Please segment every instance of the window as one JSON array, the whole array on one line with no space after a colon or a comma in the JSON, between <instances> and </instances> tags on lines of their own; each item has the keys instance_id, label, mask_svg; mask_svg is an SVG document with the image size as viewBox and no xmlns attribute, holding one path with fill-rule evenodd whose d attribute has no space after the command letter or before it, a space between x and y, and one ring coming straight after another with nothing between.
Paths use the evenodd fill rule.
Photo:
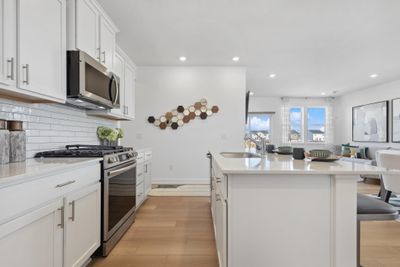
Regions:
<instances>
[{"instance_id":1,"label":"window","mask_svg":"<svg viewBox=\"0 0 400 267\"><path fill-rule=\"evenodd\" d=\"M248 134L254 139L265 138L267 142L270 142L271 138L271 120L273 113L268 113L264 112L266 113L250 113L248 114L248 118L246 126L246 134ZM251 142L246 141L246 147L252 147L255 145Z\"/></svg>"},{"instance_id":2,"label":"window","mask_svg":"<svg viewBox=\"0 0 400 267\"><path fill-rule=\"evenodd\" d=\"M326 141L326 107L311 107L307 108L299 107L291 107L289 110L289 142L294 143L301 143L305 142L312 143L322 143Z\"/></svg>"},{"instance_id":3,"label":"window","mask_svg":"<svg viewBox=\"0 0 400 267\"><path fill-rule=\"evenodd\" d=\"M326 120L326 109L323 107L314 107L312 108L308 108L307 117L307 126L308 130L307 141L310 142L325 142Z\"/></svg>"},{"instance_id":4,"label":"window","mask_svg":"<svg viewBox=\"0 0 400 267\"><path fill-rule=\"evenodd\" d=\"M300 107L291 107L289 111L289 141L292 142L303 142L303 109Z\"/></svg>"}]
</instances>

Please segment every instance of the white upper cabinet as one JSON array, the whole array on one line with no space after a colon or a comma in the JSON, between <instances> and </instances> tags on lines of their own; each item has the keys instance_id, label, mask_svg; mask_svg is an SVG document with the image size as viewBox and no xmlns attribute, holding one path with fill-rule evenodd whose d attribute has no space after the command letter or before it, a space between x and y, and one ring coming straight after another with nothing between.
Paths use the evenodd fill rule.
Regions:
<instances>
[{"instance_id":1,"label":"white upper cabinet","mask_svg":"<svg viewBox=\"0 0 400 267\"><path fill-rule=\"evenodd\" d=\"M109 70L113 70L113 65L116 42L116 33L119 31L99 4L94 0L68 0L67 23L68 46L68 50L74 50L78 49L84 51L107 67Z\"/></svg>"},{"instance_id":2,"label":"white upper cabinet","mask_svg":"<svg viewBox=\"0 0 400 267\"><path fill-rule=\"evenodd\" d=\"M64 103L66 98L66 5L65 0L43 0L39 1L21 0L0 0L0 95L9 95L27 99L31 101L41 101L46 100L56 102Z\"/></svg>"},{"instance_id":3,"label":"white upper cabinet","mask_svg":"<svg viewBox=\"0 0 400 267\"><path fill-rule=\"evenodd\" d=\"M16 46L17 48L16 42L17 38L16 35L17 31L16 18L16 2L13 0L0 0L0 84L8 86L16 86Z\"/></svg>"},{"instance_id":4,"label":"white upper cabinet","mask_svg":"<svg viewBox=\"0 0 400 267\"><path fill-rule=\"evenodd\" d=\"M99 38L98 34L99 30L99 11L93 3L89 0L80 0L76 2L76 17L75 24L76 48L84 51L94 58L99 59L100 57L100 53Z\"/></svg>"},{"instance_id":5,"label":"white upper cabinet","mask_svg":"<svg viewBox=\"0 0 400 267\"><path fill-rule=\"evenodd\" d=\"M134 119L135 113L135 87L136 75L136 71L134 66L128 63L126 63L125 68L125 80L124 78L125 84L125 116L130 119Z\"/></svg>"},{"instance_id":6,"label":"white upper cabinet","mask_svg":"<svg viewBox=\"0 0 400 267\"><path fill-rule=\"evenodd\" d=\"M101 50L100 57L101 63L102 63L109 69L113 69L113 64L115 49L115 41L116 39L115 32L110 24L107 20L102 17L100 19L100 52Z\"/></svg>"},{"instance_id":7,"label":"white upper cabinet","mask_svg":"<svg viewBox=\"0 0 400 267\"><path fill-rule=\"evenodd\" d=\"M65 33L66 25L66 10L65 1L61 0L43 0L39 1L23 0L18 0L18 11L18 64L18 86L23 89L64 100L66 96L66 81L65 77L66 67L66 37Z\"/></svg>"}]
</instances>

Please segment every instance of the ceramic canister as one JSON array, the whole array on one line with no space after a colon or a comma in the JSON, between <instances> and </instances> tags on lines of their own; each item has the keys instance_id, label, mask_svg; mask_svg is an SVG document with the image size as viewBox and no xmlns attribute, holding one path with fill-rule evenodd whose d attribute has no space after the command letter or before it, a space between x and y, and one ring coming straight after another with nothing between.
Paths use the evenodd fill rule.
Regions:
<instances>
[{"instance_id":1,"label":"ceramic canister","mask_svg":"<svg viewBox=\"0 0 400 267\"><path fill-rule=\"evenodd\" d=\"M9 127L10 133L10 162L21 162L26 160L26 134L22 127L22 122L16 121L9 121L8 124L12 127Z\"/></svg>"},{"instance_id":2,"label":"ceramic canister","mask_svg":"<svg viewBox=\"0 0 400 267\"><path fill-rule=\"evenodd\" d=\"M0 164L5 164L9 163L10 155L9 157L10 149L10 133L6 126L6 121L4 120L0 120Z\"/></svg>"}]
</instances>

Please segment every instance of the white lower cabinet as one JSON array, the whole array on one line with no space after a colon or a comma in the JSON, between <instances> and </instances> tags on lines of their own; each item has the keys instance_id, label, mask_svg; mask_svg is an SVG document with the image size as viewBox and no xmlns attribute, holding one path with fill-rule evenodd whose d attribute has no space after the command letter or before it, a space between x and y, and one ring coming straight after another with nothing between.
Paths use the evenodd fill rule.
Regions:
<instances>
[{"instance_id":1,"label":"white lower cabinet","mask_svg":"<svg viewBox=\"0 0 400 267\"><path fill-rule=\"evenodd\" d=\"M4 211L5 216L1 216L0 227L0 266L15 267L79 267L89 260L94 251L100 246L101 204L100 166L98 163L92 165L78 168L72 171L67 171L32 181L7 187L0 188L0 210ZM30 192L35 190L38 195L34 199ZM6 206L13 206L16 208L7 210Z\"/></svg>"},{"instance_id":2,"label":"white lower cabinet","mask_svg":"<svg viewBox=\"0 0 400 267\"><path fill-rule=\"evenodd\" d=\"M82 266L100 245L100 225L101 217L100 213L101 197L101 189L100 182L96 184L82 189L70 195L65 198L65 217L66 221L65 234L65 266L70 266L77 267Z\"/></svg>"},{"instance_id":3,"label":"white lower cabinet","mask_svg":"<svg viewBox=\"0 0 400 267\"><path fill-rule=\"evenodd\" d=\"M7 223L0 225L0 265L14 267L59 267L63 266L63 210L62 212L63 202L61 198L51 203Z\"/></svg>"},{"instance_id":4,"label":"white lower cabinet","mask_svg":"<svg viewBox=\"0 0 400 267\"><path fill-rule=\"evenodd\" d=\"M222 183L223 178L213 176L211 183L212 183L211 190L211 208L214 226L215 238L218 257L220 267L227 267L227 247L228 241L227 236L228 226L228 222L227 218L228 214L228 210L226 194L224 194L223 181Z\"/></svg>"},{"instance_id":5,"label":"white lower cabinet","mask_svg":"<svg viewBox=\"0 0 400 267\"><path fill-rule=\"evenodd\" d=\"M144 149L142 150L138 150L137 162L136 181L136 209L139 209L142 203L146 200L151 189L152 183L151 173L151 169L152 149Z\"/></svg>"}]
</instances>

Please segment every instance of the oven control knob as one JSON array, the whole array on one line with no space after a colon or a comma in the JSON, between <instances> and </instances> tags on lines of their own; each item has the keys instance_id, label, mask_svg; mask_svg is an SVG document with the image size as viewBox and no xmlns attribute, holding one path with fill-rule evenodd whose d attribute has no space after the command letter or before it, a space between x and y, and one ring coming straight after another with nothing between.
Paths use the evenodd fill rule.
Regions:
<instances>
[{"instance_id":1,"label":"oven control knob","mask_svg":"<svg viewBox=\"0 0 400 267\"><path fill-rule=\"evenodd\" d=\"M116 157L111 157L108 159L108 163L113 163L117 162L117 161Z\"/></svg>"}]
</instances>

